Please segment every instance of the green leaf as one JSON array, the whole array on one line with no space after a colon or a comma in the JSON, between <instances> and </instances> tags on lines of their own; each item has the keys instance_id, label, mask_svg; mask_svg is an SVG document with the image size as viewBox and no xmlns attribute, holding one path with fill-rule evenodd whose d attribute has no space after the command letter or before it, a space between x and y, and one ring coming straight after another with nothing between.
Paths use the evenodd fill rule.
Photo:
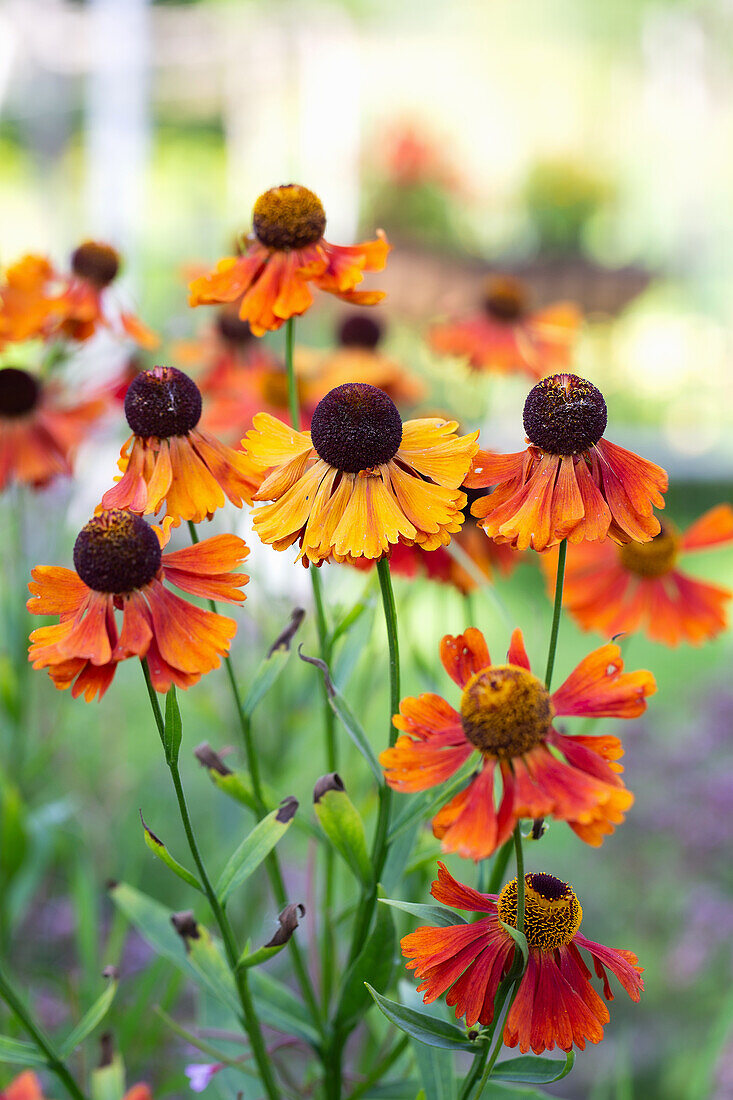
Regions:
<instances>
[{"instance_id":1,"label":"green leaf","mask_svg":"<svg viewBox=\"0 0 733 1100\"><path fill-rule=\"evenodd\" d=\"M166 761L169 766L177 764L182 738L182 724L175 686L171 686L166 696L164 731L164 738L163 742Z\"/></svg>"},{"instance_id":2,"label":"green leaf","mask_svg":"<svg viewBox=\"0 0 733 1100\"><path fill-rule=\"evenodd\" d=\"M321 827L331 843L345 861L356 878L364 885L369 886L372 880L372 867L367 847L365 831L362 819L345 790L342 781L335 772L318 781L314 793L314 811Z\"/></svg>"},{"instance_id":3,"label":"green leaf","mask_svg":"<svg viewBox=\"0 0 733 1100\"><path fill-rule=\"evenodd\" d=\"M280 926L268 943L251 953L250 941L248 941L237 963L237 968L245 969L259 965L277 954L284 948L299 925L299 919L305 915L305 907L301 904L292 903L285 906L278 916L278 921Z\"/></svg>"},{"instance_id":4,"label":"green leaf","mask_svg":"<svg viewBox=\"0 0 733 1100\"><path fill-rule=\"evenodd\" d=\"M109 1010L116 994L118 986L117 977L107 976L107 983L105 988L77 1025L59 1046L61 1056L65 1061L73 1052L98 1025L104 1018Z\"/></svg>"},{"instance_id":5,"label":"green leaf","mask_svg":"<svg viewBox=\"0 0 733 1100\"><path fill-rule=\"evenodd\" d=\"M249 718L262 699L272 687L284 669L290 654L288 649L283 648L274 650L271 655L263 660L256 672L243 703L243 711Z\"/></svg>"},{"instance_id":6,"label":"green leaf","mask_svg":"<svg viewBox=\"0 0 733 1100\"><path fill-rule=\"evenodd\" d=\"M212 768L208 768L208 774L218 788L234 800L244 805L253 812L257 812L257 803L250 783L246 773L233 771L223 774Z\"/></svg>"},{"instance_id":7,"label":"green leaf","mask_svg":"<svg viewBox=\"0 0 733 1100\"><path fill-rule=\"evenodd\" d=\"M501 920L498 920L502 927L511 937L517 944L523 958L523 965L522 970L526 967L528 959L528 945L525 935L514 927Z\"/></svg>"},{"instance_id":8,"label":"green leaf","mask_svg":"<svg viewBox=\"0 0 733 1100\"><path fill-rule=\"evenodd\" d=\"M328 667L324 661L304 655L300 646L298 651L302 660L319 668L324 677L330 705L356 747L368 764L379 786L384 784L383 773L376 756L362 727L350 709L344 698L335 687L331 679Z\"/></svg>"},{"instance_id":9,"label":"green leaf","mask_svg":"<svg viewBox=\"0 0 733 1100\"><path fill-rule=\"evenodd\" d=\"M115 1055L111 1063L101 1068L94 1070L91 1075L91 1100L122 1100L125 1089L125 1073L123 1063L119 1055Z\"/></svg>"},{"instance_id":10,"label":"green leaf","mask_svg":"<svg viewBox=\"0 0 733 1100\"><path fill-rule=\"evenodd\" d=\"M397 899L379 898L380 903L391 906L415 916L437 926L446 927L459 924L468 924L467 920L456 912L443 906L405 902Z\"/></svg>"},{"instance_id":11,"label":"green leaf","mask_svg":"<svg viewBox=\"0 0 733 1100\"><path fill-rule=\"evenodd\" d=\"M293 994L292 990L261 969L253 969L249 976L250 985L261 1021L270 1027L286 1035L297 1035L314 1048L319 1046L320 1036L314 1027L309 1013Z\"/></svg>"},{"instance_id":12,"label":"green leaf","mask_svg":"<svg viewBox=\"0 0 733 1100\"><path fill-rule=\"evenodd\" d=\"M260 821L242 842L229 859L220 877L216 890L221 903L225 902L231 891L247 879L269 854L290 826L298 807L297 799L289 797L283 800L279 808L273 811Z\"/></svg>"},{"instance_id":13,"label":"green leaf","mask_svg":"<svg viewBox=\"0 0 733 1100\"><path fill-rule=\"evenodd\" d=\"M492 1071L491 1080L511 1081L533 1083L551 1083L560 1080L569 1074L574 1065L575 1057L575 1052L571 1050L566 1056L565 1062L555 1059L527 1055L508 1060L497 1064Z\"/></svg>"},{"instance_id":14,"label":"green leaf","mask_svg":"<svg viewBox=\"0 0 733 1100\"><path fill-rule=\"evenodd\" d=\"M263 946L253 952L246 951L242 953L237 963L238 969L246 969L260 965L279 953L285 947L285 943L271 947Z\"/></svg>"},{"instance_id":15,"label":"green leaf","mask_svg":"<svg viewBox=\"0 0 733 1100\"><path fill-rule=\"evenodd\" d=\"M218 942L203 925L197 924L198 936L186 938L187 961L199 979L199 984L208 989L217 1000L224 1004L236 1015L241 1014L241 1008L232 974Z\"/></svg>"},{"instance_id":16,"label":"green leaf","mask_svg":"<svg viewBox=\"0 0 733 1100\"><path fill-rule=\"evenodd\" d=\"M356 1025L370 1006L368 988L365 983L369 978L379 993L387 987L393 970L396 947L396 936L393 917L390 908L379 906L374 926L361 950L347 970L342 982L336 1015L336 1027L348 1031Z\"/></svg>"},{"instance_id":17,"label":"green leaf","mask_svg":"<svg viewBox=\"0 0 733 1100\"><path fill-rule=\"evenodd\" d=\"M413 1041L412 1045L426 1100L455 1100L457 1095L453 1052L426 1045L421 1042Z\"/></svg>"},{"instance_id":18,"label":"green leaf","mask_svg":"<svg viewBox=\"0 0 733 1100\"><path fill-rule=\"evenodd\" d=\"M364 983L383 1014L394 1024L413 1038L428 1045L455 1050L462 1050L476 1053L482 1045L477 1041L471 1041L466 1038L464 1031L451 1024L422 1012L407 1007L383 997L367 983Z\"/></svg>"},{"instance_id":19,"label":"green leaf","mask_svg":"<svg viewBox=\"0 0 733 1100\"><path fill-rule=\"evenodd\" d=\"M229 980L223 979L218 962L213 965L202 950L197 953L187 951L182 939L172 926L170 910L128 884L120 883L111 888L110 897L157 954L167 959L185 973L194 983L205 988L237 1015L241 1012L233 980L227 970ZM209 933L198 924L199 933L211 939ZM189 939L188 943L197 942Z\"/></svg>"},{"instance_id":20,"label":"green leaf","mask_svg":"<svg viewBox=\"0 0 733 1100\"><path fill-rule=\"evenodd\" d=\"M364 1100L416 1100L416 1095L421 1086L416 1079L401 1079L388 1081L373 1085L364 1095Z\"/></svg>"},{"instance_id":21,"label":"green leaf","mask_svg":"<svg viewBox=\"0 0 733 1100\"><path fill-rule=\"evenodd\" d=\"M23 864L28 844L27 825L27 812L19 790L0 770L0 878L4 890Z\"/></svg>"},{"instance_id":22,"label":"green leaf","mask_svg":"<svg viewBox=\"0 0 733 1100\"><path fill-rule=\"evenodd\" d=\"M36 1046L28 1042L0 1035L0 1063L7 1063L25 1066L46 1066L46 1060L39 1052Z\"/></svg>"},{"instance_id":23,"label":"green leaf","mask_svg":"<svg viewBox=\"0 0 733 1100\"><path fill-rule=\"evenodd\" d=\"M180 878L189 885L203 892L202 888L194 875L189 871L172 856L160 838L150 830L145 822L141 810L140 816L144 831L145 843L154 854L160 860Z\"/></svg>"}]
</instances>

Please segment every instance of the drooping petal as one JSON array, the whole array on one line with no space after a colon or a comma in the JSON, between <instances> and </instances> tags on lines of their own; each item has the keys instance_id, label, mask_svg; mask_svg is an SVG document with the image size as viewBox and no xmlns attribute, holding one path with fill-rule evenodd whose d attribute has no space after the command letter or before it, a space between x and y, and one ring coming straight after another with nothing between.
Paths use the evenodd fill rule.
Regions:
<instances>
[{"instance_id":1,"label":"drooping petal","mask_svg":"<svg viewBox=\"0 0 733 1100\"><path fill-rule=\"evenodd\" d=\"M586 657L551 697L557 716L610 717L630 718L639 716L646 708L646 698L656 692L656 683L652 673L644 670L624 674L620 648L616 645L610 644L598 649Z\"/></svg>"},{"instance_id":2,"label":"drooping petal","mask_svg":"<svg viewBox=\"0 0 733 1100\"><path fill-rule=\"evenodd\" d=\"M446 671L456 684L463 689L472 677L490 666L491 662L487 645L484 636L478 629L471 627L456 637L448 635L441 640L440 647L441 660Z\"/></svg>"}]
</instances>

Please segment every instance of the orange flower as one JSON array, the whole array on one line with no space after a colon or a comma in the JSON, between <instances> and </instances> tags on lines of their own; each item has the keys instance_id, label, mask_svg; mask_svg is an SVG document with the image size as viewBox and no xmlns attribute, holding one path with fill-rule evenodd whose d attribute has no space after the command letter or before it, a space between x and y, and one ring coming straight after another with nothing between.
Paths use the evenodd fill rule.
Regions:
<instances>
[{"instance_id":1,"label":"orange flower","mask_svg":"<svg viewBox=\"0 0 733 1100\"><path fill-rule=\"evenodd\" d=\"M385 297L382 291L356 291L365 271L379 271L384 268L390 247L380 230L375 240L348 247L332 245L323 238L327 218L320 200L314 193L299 185L289 184L268 190L258 198L253 211L253 236L247 239L241 255L222 259L214 270L190 283L190 302L192 306L231 302L240 299L239 316L249 322L256 337L277 329L288 319L305 313L314 300L308 283L352 303L371 306Z\"/></svg>"},{"instance_id":2,"label":"orange flower","mask_svg":"<svg viewBox=\"0 0 733 1100\"><path fill-rule=\"evenodd\" d=\"M31 635L29 658L35 668L46 668L58 689L71 687L74 698L83 693L87 702L106 693L119 662L130 657L147 658L155 690L167 693L172 683L186 689L220 664L221 657L227 655L237 624L231 619L200 608L171 592L168 583L198 598L240 603L245 597L241 589L249 577L234 571L249 553L244 541L233 535L219 535L181 550L162 554L167 536L130 512L112 509L94 517L81 531L73 548L76 571L54 566L39 566L33 570L28 609L33 614L59 615L59 624L37 628ZM114 611L122 611L122 626L119 632Z\"/></svg>"},{"instance_id":3,"label":"orange flower","mask_svg":"<svg viewBox=\"0 0 733 1100\"><path fill-rule=\"evenodd\" d=\"M35 1073L31 1071L25 1071L13 1080L0 1094L0 1100L45 1100L41 1084ZM153 1100L150 1088L144 1084L136 1084L125 1095L121 1100Z\"/></svg>"},{"instance_id":4,"label":"orange flower","mask_svg":"<svg viewBox=\"0 0 733 1100\"><path fill-rule=\"evenodd\" d=\"M647 542L661 529L652 507L663 508L668 479L664 469L603 438L607 420L606 404L598 388L575 375L560 374L544 379L531 390L525 403L523 420L529 446L523 451L505 456L479 451L465 484L473 488L496 487L492 493L475 501L472 511L489 537L521 549L545 550L566 538L572 543L609 538L618 543Z\"/></svg>"},{"instance_id":5,"label":"orange flower","mask_svg":"<svg viewBox=\"0 0 733 1100\"><path fill-rule=\"evenodd\" d=\"M34 254L29 254L5 270L5 280L0 286L0 345L5 341L19 342L44 336L52 306L51 289L54 282L58 277L47 258Z\"/></svg>"},{"instance_id":6,"label":"orange flower","mask_svg":"<svg viewBox=\"0 0 733 1100\"><path fill-rule=\"evenodd\" d=\"M704 514L682 536L667 524L651 542L615 546L608 543L584 545L572 548L567 557L563 602L582 629L593 629L607 636L643 629L651 639L673 647L682 642L699 644L718 635L727 625L725 606L733 594L729 589L694 579L676 568L679 554L733 542L733 507L722 503ZM553 592L555 578L553 554L542 555L542 567Z\"/></svg>"},{"instance_id":7,"label":"orange flower","mask_svg":"<svg viewBox=\"0 0 733 1100\"><path fill-rule=\"evenodd\" d=\"M537 380L550 371L564 370L569 367L581 317L577 307L569 302L559 302L534 312L528 309L526 287L513 277L493 277L487 281L483 313L433 326L429 335L430 344L438 353L463 357L474 370L507 373L526 373Z\"/></svg>"},{"instance_id":8,"label":"orange flower","mask_svg":"<svg viewBox=\"0 0 733 1100\"><path fill-rule=\"evenodd\" d=\"M622 747L618 738L560 734L553 726L554 718L568 716L633 718L646 710L646 697L657 689L651 672L624 673L618 645L606 645L591 653L551 696L531 671L520 630L513 632L506 665L492 666L484 636L474 627L460 635L443 637L440 652L444 668L463 691L459 713L435 693L404 699L393 723L404 734L379 756L388 785L397 791L414 792L429 789L451 778L477 750L480 755L479 767L463 790L438 812L432 823L434 835L442 840L442 849L477 861L488 857L511 836L519 819L553 817L566 821L582 840L597 847L622 819L634 799L619 777ZM501 778L504 792L497 812L495 805L495 778Z\"/></svg>"},{"instance_id":9,"label":"orange flower","mask_svg":"<svg viewBox=\"0 0 733 1100\"><path fill-rule=\"evenodd\" d=\"M90 338L100 326L119 331L135 340L141 347L154 348L160 343L159 338L136 317L128 312L109 309L107 289L117 276L120 264L120 256L110 245L86 240L71 255L71 273L61 294L52 300L56 330L69 339L84 341Z\"/></svg>"},{"instance_id":10,"label":"orange flower","mask_svg":"<svg viewBox=\"0 0 733 1100\"><path fill-rule=\"evenodd\" d=\"M0 492L12 481L38 488L44 487L57 476L72 474L71 460L73 453L92 425L105 412L108 402L104 397L89 398L74 405L66 404L59 386L42 383L39 378L22 369L8 367L0 369Z\"/></svg>"},{"instance_id":11,"label":"orange flower","mask_svg":"<svg viewBox=\"0 0 733 1100\"><path fill-rule=\"evenodd\" d=\"M283 550L299 541L301 558L317 565L326 560L379 559L398 541L418 543L428 550L446 544L461 527L466 496L459 489L475 451L477 434L456 437L457 422L434 418L402 422L394 402L379 388L356 382L335 388L321 400L312 417L311 432L298 432L268 414L258 413L245 441L249 457L266 473L254 499L274 501L255 512L253 524L262 541Z\"/></svg>"},{"instance_id":12,"label":"orange flower","mask_svg":"<svg viewBox=\"0 0 733 1100\"><path fill-rule=\"evenodd\" d=\"M126 419L134 434L123 445L118 465L122 473L115 486L103 495L103 508L126 508L138 514L157 514L165 503L165 516L178 525L181 520L199 522L224 505L226 496L238 508L244 500L250 503L258 481L256 468L243 452L225 446L213 436L197 428L202 409L201 393L193 380L176 368L160 366L137 375L128 388L124 404Z\"/></svg>"},{"instance_id":13,"label":"orange flower","mask_svg":"<svg viewBox=\"0 0 733 1100\"><path fill-rule=\"evenodd\" d=\"M306 364L309 357L318 368L322 395L340 385L350 382L366 383L382 390L399 406L415 404L424 394L425 386L409 374L405 368L385 354L379 347L383 334L382 326L366 314L352 314L341 323L337 332L338 348L324 354L307 357L301 348L295 358Z\"/></svg>"},{"instance_id":14,"label":"orange flower","mask_svg":"<svg viewBox=\"0 0 733 1100\"><path fill-rule=\"evenodd\" d=\"M563 1050L584 1049L586 1040L598 1044L603 1038L603 1026L610 1020L609 1011L591 983L591 972L578 949L590 955L595 973L602 981L605 1000L614 999L606 971L613 973L632 1000L637 1003L644 988L637 956L631 951L606 947L590 940L579 932L583 911L570 885L544 872L525 874L525 933L529 949L528 962L504 1025L504 1045L539 1054L556 1046ZM501 922L517 928L517 879L510 881L498 896L480 893L454 879L440 862L438 876L430 891L438 902L483 916L476 920L439 927L423 926L401 939L401 951L421 982L417 991L425 991L423 1001L430 1004L447 991L446 1004L455 1007L456 1018L465 1017L466 1027L487 1026L493 1021L495 999L500 982L510 970L517 946Z\"/></svg>"}]
</instances>

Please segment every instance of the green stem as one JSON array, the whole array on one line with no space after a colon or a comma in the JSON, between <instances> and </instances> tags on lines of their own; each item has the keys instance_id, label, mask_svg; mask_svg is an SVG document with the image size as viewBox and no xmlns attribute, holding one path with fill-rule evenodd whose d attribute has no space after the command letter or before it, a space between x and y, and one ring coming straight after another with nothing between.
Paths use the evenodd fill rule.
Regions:
<instances>
[{"instance_id":1,"label":"green stem","mask_svg":"<svg viewBox=\"0 0 733 1100\"><path fill-rule=\"evenodd\" d=\"M385 782L380 786L378 815L372 849L373 883L361 900L353 931L350 955L351 962L362 946L370 925L376 903L377 889L387 856L389 827L392 802L392 792ZM383 558L376 562L382 597L389 651L390 702L389 719L389 744L393 745L396 739L396 730L392 722L393 716L399 712L400 694L400 666L396 608L391 580L389 561Z\"/></svg>"},{"instance_id":2,"label":"green stem","mask_svg":"<svg viewBox=\"0 0 733 1100\"><path fill-rule=\"evenodd\" d=\"M521 830L519 823L515 828L513 836L516 858L517 880L517 914L516 927L518 931L524 933L525 903L525 888L524 865Z\"/></svg>"},{"instance_id":3,"label":"green stem","mask_svg":"<svg viewBox=\"0 0 733 1100\"><path fill-rule=\"evenodd\" d=\"M69 1094L76 1100L86 1100L85 1095L74 1080L53 1043L39 1024L34 1021L29 1011L14 988L4 971L0 968L0 994L15 1014L40 1051L46 1059L49 1068L64 1086Z\"/></svg>"},{"instance_id":4,"label":"green stem","mask_svg":"<svg viewBox=\"0 0 733 1100\"><path fill-rule=\"evenodd\" d=\"M252 790L259 817L264 817L268 811L262 789L258 758L252 735L251 720L244 708L231 658L228 654L224 659L226 671L233 697L243 743L248 770L252 784ZM320 1013L312 983L297 939L291 935L288 948L290 952L302 994L314 1019L319 1020ZM265 861L266 870L277 905L282 909L288 902L287 895L277 853L273 850ZM191 539L194 544L199 542L198 533L194 524L189 520L189 528ZM212 612L217 613L216 603L212 600L208 600Z\"/></svg>"},{"instance_id":5,"label":"green stem","mask_svg":"<svg viewBox=\"0 0 733 1100\"><path fill-rule=\"evenodd\" d=\"M491 1043L495 1034L506 1000L512 988L513 979L508 976L503 979L498 988L494 1004L494 1013L492 1023L486 1034L483 1050L474 1057L473 1063L465 1079L460 1092L460 1100L467 1100L472 1094L475 1085L481 1076L486 1066L491 1047ZM497 1054L501 1044L500 1040L497 1044ZM491 1065L495 1062L495 1055Z\"/></svg>"},{"instance_id":6,"label":"green stem","mask_svg":"<svg viewBox=\"0 0 733 1100\"><path fill-rule=\"evenodd\" d=\"M300 431L300 415L299 400L294 368L294 335L295 331L294 318L290 317L285 323L285 363L287 375L288 388L289 408L292 425L296 431Z\"/></svg>"},{"instance_id":7,"label":"green stem","mask_svg":"<svg viewBox=\"0 0 733 1100\"><path fill-rule=\"evenodd\" d=\"M178 803L181 818L191 854L199 874L200 881L221 934L230 969L234 978L242 1011L241 1021L248 1036L261 1081L270 1100L279 1100L280 1094L269 1060L250 990L246 970L236 967L240 954L229 919L216 894L201 857L188 809L177 762L169 759L167 761ZM165 730L164 722L156 692L152 684L147 660L142 659L141 663L152 710L161 739L164 744ZM170 690L175 691L173 685Z\"/></svg>"},{"instance_id":8,"label":"green stem","mask_svg":"<svg viewBox=\"0 0 733 1100\"><path fill-rule=\"evenodd\" d=\"M567 546L567 539L563 539L560 543L558 557L553 615L545 678L545 686L549 692L553 674L561 614Z\"/></svg>"}]
</instances>

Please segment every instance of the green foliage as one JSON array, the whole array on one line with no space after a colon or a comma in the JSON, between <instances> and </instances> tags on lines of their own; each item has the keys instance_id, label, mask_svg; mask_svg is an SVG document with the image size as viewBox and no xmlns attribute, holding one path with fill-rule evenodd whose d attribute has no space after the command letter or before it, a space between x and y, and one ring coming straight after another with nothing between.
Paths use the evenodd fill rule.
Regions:
<instances>
[{"instance_id":1,"label":"green foliage","mask_svg":"<svg viewBox=\"0 0 733 1100\"><path fill-rule=\"evenodd\" d=\"M453 1025L426 1013L408 1007L383 997L366 982L366 987L383 1014L394 1024L412 1038L428 1045L451 1050L476 1052L481 1046L481 1040L470 1041L466 1037L465 1032Z\"/></svg>"},{"instance_id":2,"label":"green foliage","mask_svg":"<svg viewBox=\"0 0 733 1100\"><path fill-rule=\"evenodd\" d=\"M273 811L260 821L233 853L222 872L216 887L216 891L220 901L225 902L233 890L243 883L267 857L292 824L297 807L297 801L293 799L285 799L279 809Z\"/></svg>"},{"instance_id":3,"label":"green foliage","mask_svg":"<svg viewBox=\"0 0 733 1100\"><path fill-rule=\"evenodd\" d=\"M317 797L314 803L314 811L321 827L330 842L342 857L356 878L364 885L369 885L372 877L371 861L368 853L364 825L361 817L342 785L340 787L334 786L320 794L316 786Z\"/></svg>"}]
</instances>

